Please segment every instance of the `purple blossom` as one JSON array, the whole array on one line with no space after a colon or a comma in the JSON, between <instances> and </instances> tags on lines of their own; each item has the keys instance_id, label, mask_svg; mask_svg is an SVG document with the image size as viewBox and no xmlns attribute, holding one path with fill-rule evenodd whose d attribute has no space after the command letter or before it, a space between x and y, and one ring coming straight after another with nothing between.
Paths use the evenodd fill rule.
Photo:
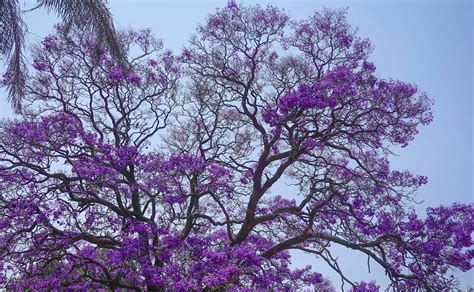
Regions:
<instances>
[{"instance_id":1,"label":"purple blossom","mask_svg":"<svg viewBox=\"0 0 474 292\"><path fill-rule=\"evenodd\" d=\"M33 65L34 68L39 71L44 71L47 67L46 63L45 63L42 61L38 60L34 60Z\"/></svg>"},{"instance_id":2,"label":"purple blossom","mask_svg":"<svg viewBox=\"0 0 474 292\"><path fill-rule=\"evenodd\" d=\"M351 292L376 292L380 291L380 286L374 281L370 281L372 282L358 282L355 287L351 289Z\"/></svg>"},{"instance_id":3,"label":"purple blossom","mask_svg":"<svg viewBox=\"0 0 474 292\"><path fill-rule=\"evenodd\" d=\"M139 86L141 82L141 80L140 76L133 72L130 72L126 77L126 81L136 86Z\"/></svg>"},{"instance_id":4,"label":"purple blossom","mask_svg":"<svg viewBox=\"0 0 474 292\"><path fill-rule=\"evenodd\" d=\"M117 66L110 68L109 72L108 73L108 77L110 81L114 82L119 81L123 78L125 77L125 75L123 69Z\"/></svg>"}]
</instances>

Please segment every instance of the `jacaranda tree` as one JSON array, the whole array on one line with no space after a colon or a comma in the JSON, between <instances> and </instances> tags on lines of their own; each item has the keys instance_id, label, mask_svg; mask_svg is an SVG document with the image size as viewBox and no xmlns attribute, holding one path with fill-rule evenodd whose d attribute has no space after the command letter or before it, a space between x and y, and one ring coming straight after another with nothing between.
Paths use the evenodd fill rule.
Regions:
<instances>
[{"instance_id":1,"label":"jacaranda tree","mask_svg":"<svg viewBox=\"0 0 474 292\"><path fill-rule=\"evenodd\" d=\"M34 72L27 79L24 111L14 119L0 124L0 282L9 289L20 290L124 288L139 291L187 290L294 289L308 287L331 290L319 267L291 268L290 250L301 250L328 263L354 291L377 289L376 283L356 282L341 270L330 247L338 245L366 255L370 263L381 266L395 289L443 290L456 287L457 281L451 275L453 270L470 271L472 257L473 205L460 204L430 208L421 217L414 212L413 194L428 181L425 177L390 169L389 159L394 147L407 145L415 136L419 126L431 123L430 98L411 84L377 76L374 65L368 60L371 49L370 41L360 38L347 22L344 11L325 9L302 21L290 21L282 11L273 7L244 7L231 2L210 16L179 55L166 51L149 30L120 32L119 38L127 51L130 64L122 67L107 51L97 51L96 41L90 33L73 30L65 38L61 25L32 52ZM7 71L2 84L12 82ZM363 269L368 262L358 263Z\"/></svg>"}]
</instances>

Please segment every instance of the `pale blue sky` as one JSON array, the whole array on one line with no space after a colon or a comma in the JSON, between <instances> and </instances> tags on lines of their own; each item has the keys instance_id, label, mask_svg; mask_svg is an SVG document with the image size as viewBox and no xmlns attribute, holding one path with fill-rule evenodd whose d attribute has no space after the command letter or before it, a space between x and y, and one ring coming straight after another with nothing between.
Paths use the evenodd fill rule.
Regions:
<instances>
[{"instance_id":1,"label":"pale blue sky","mask_svg":"<svg viewBox=\"0 0 474 292\"><path fill-rule=\"evenodd\" d=\"M358 27L361 36L370 38L375 47L371 60L376 64L379 75L415 83L435 100L434 110L434 123L421 129L420 133L408 147L396 152L400 155L393 159L393 168L406 169L428 176L429 182L418 194L417 199L425 202L418 208L423 211L426 207L455 202L473 202L473 166L473 123L473 5L471 1L321 1L311 0L274 1L237 1L244 3L269 3L282 8L293 18L303 18L324 6L332 8L349 7L348 16L351 24ZM224 5L227 1L184 1L109 0L109 4L118 28L125 28L131 26L136 28L149 27L164 41L165 47L177 51L185 45L199 22L217 7ZM368 275L366 270L366 258L341 251L342 267L353 280L374 279L386 284L382 271L376 271ZM52 25L58 20L42 11L34 11L25 15L29 27L28 40L35 42L51 31ZM337 288L341 284L337 276L307 255L298 254L295 258L295 264L313 264L316 270L330 276ZM12 113L4 98L0 98L0 117L11 117ZM467 284L473 285L474 273L461 274L464 290ZM36 1L24 1L27 8L31 8Z\"/></svg>"}]
</instances>

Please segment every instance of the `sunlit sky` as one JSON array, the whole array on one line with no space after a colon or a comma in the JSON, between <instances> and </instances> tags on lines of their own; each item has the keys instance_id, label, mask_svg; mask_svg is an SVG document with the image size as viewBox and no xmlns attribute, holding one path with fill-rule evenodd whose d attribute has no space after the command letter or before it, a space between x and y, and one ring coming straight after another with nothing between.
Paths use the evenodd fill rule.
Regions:
<instances>
[{"instance_id":1,"label":"sunlit sky","mask_svg":"<svg viewBox=\"0 0 474 292\"><path fill-rule=\"evenodd\" d=\"M370 58L377 67L378 74L383 77L398 79L416 84L434 99L434 123L421 129L419 134L407 148L396 150L397 156L392 159L392 168L408 169L415 173L428 176L430 182L419 191L417 198L421 203L417 208L421 214L426 207L457 202L472 202L474 181L473 162L473 53L473 5L471 1L319 1L313 0L275 1L237 1L241 3L253 3L270 4L283 8L294 19L301 19L324 6L332 8L348 7L348 17L352 25L358 28L361 36L370 38L376 49ZM174 0L162 1L128 0L108 0L117 28L139 28L150 27L155 34L163 39L165 47L178 51L185 45L198 24L217 7L225 5L226 1ZM388 283L382 271L375 268L376 264L372 263L372 274L367 273L367 258L346 251L336 250L341 262L341 267L352 280L376 280L384 285ZM29 30L26 36L30 43L35 43L50 32L57 19L41 9L24 14ZM329 276L336 288L340 288L340 280L336 274L309 255L295 254L294 265L312 264L315 270ZM0 90L0 118L13 116L6 99L5 93ZM457 275L462 279L462 290L466 290L467 285L474 285L474 272ZM36 1L23 1L25 9L33 7Z\"/></svg>"}]
</instances>

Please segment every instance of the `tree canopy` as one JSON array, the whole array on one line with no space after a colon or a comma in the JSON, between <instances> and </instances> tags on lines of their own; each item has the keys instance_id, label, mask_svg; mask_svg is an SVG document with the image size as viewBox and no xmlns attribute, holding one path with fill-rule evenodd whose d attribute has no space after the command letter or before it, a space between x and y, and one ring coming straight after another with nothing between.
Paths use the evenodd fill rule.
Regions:
<instances>
[{"instance_id":1,"label":"tree canopy","mask_svg":"<svg viewBox=\"0 0 474 292\"><path fill-rule=\"evenodd\" d=\"M471 237L474 227L472 203L429 208L423 216L415 214L413 196L419 187L428 182L426 177L390 168L389 159L395 146L405 147L414 139L420 126L432 122L431 99L412 84L377 76L375 65L368 60L373 47L348 24L345 10L322 9L303 21L291 21L283 11L273 6L243 6L231 1L206 19L180 54L169 52L149 30L124 30L117 34L130 62L125 67L106 49L97 49L98 39L86 31L72 28L67 37L61 24L32 51L34 72L25 80L25 108L15 119L1 123L0 132L0 282L11 290L77 288L131 289L136 291L203 290L293 289L311 287L325 292L334 289L324 275L310 267L291 268L291 250L300 250L326 262L353 291L377 290L377 283L357 282L341 270L330 248L338 245L363 254L373 263L383 268L394 289L422 289L433 291L456 288L459 282L451 275L453 270L470 271L473 254ZM15 79L7 73L2 85L9 86ZM284 182L292 188L279 188Z\"/></svg>"}]
</instances>

